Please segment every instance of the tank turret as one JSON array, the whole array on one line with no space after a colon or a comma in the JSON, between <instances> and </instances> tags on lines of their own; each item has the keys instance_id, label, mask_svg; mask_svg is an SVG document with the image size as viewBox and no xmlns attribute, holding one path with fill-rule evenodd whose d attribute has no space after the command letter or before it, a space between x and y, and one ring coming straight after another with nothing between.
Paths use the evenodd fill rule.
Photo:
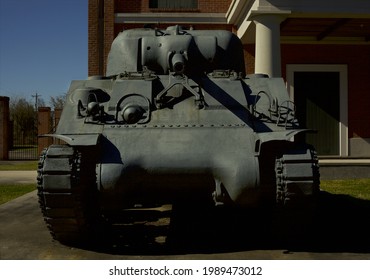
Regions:
<instances>
[{"instance_id":1,"label":"tank turret","mask_svg":"<svg viewBox=\"0 0 370 280\"><path fill-rule=\"evenodd\" d=\"M157 74L167 74L170 72L198 75L203 72L209 72L215 70L233 70L237 72L245 73L243 49L241 42L233 33L226 31L186 31L177 26L163 30L152 29L128 30L120 33L114 41L108 57L107 76L117 75L126 72L137 72L147 69Z\"/></svg>"}]
</instances>

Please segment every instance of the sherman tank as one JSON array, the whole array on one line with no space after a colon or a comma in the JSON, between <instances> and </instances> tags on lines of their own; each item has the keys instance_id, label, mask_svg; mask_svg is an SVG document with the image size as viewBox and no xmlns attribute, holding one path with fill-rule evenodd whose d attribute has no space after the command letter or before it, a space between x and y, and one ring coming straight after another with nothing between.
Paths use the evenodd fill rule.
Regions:
<instances>
[{"instance_id":1,"label":"sherman tank","mask_svg":"<svg viewBox=\"0 0 370 280\"><path fill-rule=\"evenodd\" d=\"M38 172L38 197L44 218L54 238L64 243L77 241L87 237L96 220L123 209L147 205L158 205L183 200L191 209L192 201L204 197L210 197L216 206L233 205L240 207L251 207L265 203L292 211L310 205L319 190L319 169L317 157L313 147L297 139L309 130L300 127L295 113L295 105L290 99L282 78L271 78L263 74L246 75L242 43L234 34L228 31L188 30L175 26L164 30L143 28L123 31L114 40L109 54L106 75L71 82L61 117L55 133L42 136L55 138L65 144L52 145L45 149L40 156Z\"/></svg>"}]
</instances>

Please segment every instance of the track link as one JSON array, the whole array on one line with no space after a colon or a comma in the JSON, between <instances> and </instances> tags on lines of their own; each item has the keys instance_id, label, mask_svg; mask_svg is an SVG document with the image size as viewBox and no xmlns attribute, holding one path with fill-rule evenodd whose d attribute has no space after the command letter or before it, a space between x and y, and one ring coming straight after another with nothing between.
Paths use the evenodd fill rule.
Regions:
<instances>
[{"instance_id":1,"label":"track link","mask_svg":"<svg viewBox=\"0 0 370 280\"><path fill-rule=\"evenodd\" d=\"M92 175L88 167L90 164L84 162L81 153L74 148L66 145L53 145L43 151L40 157L38 169L38 176L37 180L38 186L38 195L40 207L46 223L53 238L63 243L74 243L86 240L89 232L94 211L93 205L94 199L92 196L95 182L95 170Z\"/></svg>"},{"instance_id":2,"label":"track link","mask_svg":"<svg viewBox=\"0 0 370 280\"><path fill-rule=\"evenodd\" d=\"M291 244L302 238L310 239L310 236L318 234L314 230L313 226L315 222L317 201L319 190L319 168L318 161L315 150L310 145L303 145L303 146L291 149L276 159L275 169L276 175L276 208L274 212L274 216L273 223L275 235L280 239Z\"/></svg>"},{"instance_id":3,"label":"track link","mask_svg":"<svg viewBox=\"0 0 370 280\"><path fill-rule=\"evenodd\" d=\"M289 208L298 208L307 207L315 198L319 191L319 165L315 150L310 146L306 145L300 148L293 149L284 154L276 160L275 168L276 176L276 200L278 205Z\"/></svg>"}]
</instances>

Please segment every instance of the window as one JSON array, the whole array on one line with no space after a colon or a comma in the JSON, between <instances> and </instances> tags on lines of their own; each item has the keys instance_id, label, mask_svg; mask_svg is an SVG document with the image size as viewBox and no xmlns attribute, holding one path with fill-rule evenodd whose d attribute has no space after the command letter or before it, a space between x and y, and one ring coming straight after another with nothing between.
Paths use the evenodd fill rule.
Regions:
<instances>
[{"instance_id":1,"label":"window","mask_svg":"<svg viewBox=\"0 0 370 280\"><path fill-rule=\"evenodd\" d=\"M149 3L149 8L169 9L194 9L198 8L198 0L150 0Z\"/></svg>"}]
</instances>

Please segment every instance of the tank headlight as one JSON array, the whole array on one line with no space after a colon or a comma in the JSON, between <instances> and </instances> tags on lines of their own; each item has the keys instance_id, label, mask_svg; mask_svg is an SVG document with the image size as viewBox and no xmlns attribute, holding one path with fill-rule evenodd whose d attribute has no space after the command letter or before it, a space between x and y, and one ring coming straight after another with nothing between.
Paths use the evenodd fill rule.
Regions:
<instances>
[{"instance_id":1,"label":"tank headlight","mask_svg":"<svg viewBox=\"0 0 370 280\"><path fill-rule=\"evenodd\" d=\"M133 124L139 122L142 118L145 112L145 111L142 107L138 105L134 105L130 104L123 108L121 114L124 121L129 124Z\"/></svg>"},{"instance_id":2,"label":"tank headlight","mask_svg":"<svg viewBox=\"0 0 370 280\"><path fill-rule=\"evenodd\" d=\"M100 106L98 102L89 102L87 106L87 115L90 116L97 116L95 115L99 114Z\"/></svg>"}]
</instances>

